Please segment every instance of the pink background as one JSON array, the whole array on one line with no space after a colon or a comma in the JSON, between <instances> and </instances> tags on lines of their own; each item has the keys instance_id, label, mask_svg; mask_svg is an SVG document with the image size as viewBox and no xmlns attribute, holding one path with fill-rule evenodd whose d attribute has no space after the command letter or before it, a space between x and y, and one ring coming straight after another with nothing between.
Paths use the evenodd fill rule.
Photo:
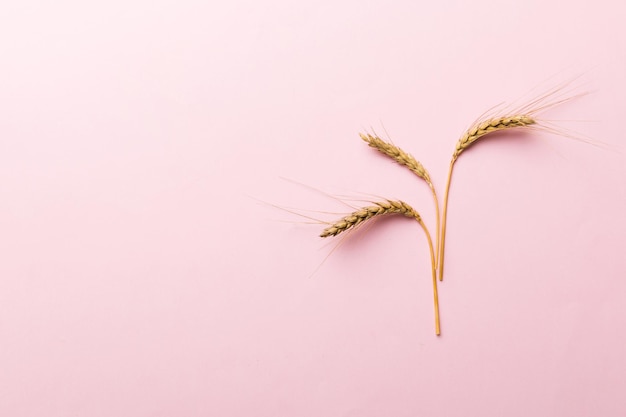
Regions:
<instances>
[{"instance_id":1,"label":"pink background","mask_svg":"<svg viewBox=\"0 0 626 417\"><path fill-rule=\"evenodd\" d=\"M418 208L434 233L432 200L425 185L366 146L356 134L367 129L386 130L395 143L414 154L430 171L441 195L453 145L469 123L490 106L520 97L545 80L549 86L582 71L584 88L595 93L549 112L559 125L623 149L626 100L626 12L618 1L489 1L457 2L375 1L254 1L93 1L3 2L0 13L0 416L547 416L626 416L626 166L621 152L603 150L562 137L536 133L486 141L459 158L451 191L446 277L440 288L442 337L434 336L427 244L417 225L403 219L384 221L338 249L320 266L335 244L316 237L322 228L257 200L327 219L347 210L331 198L282 177L334 194L401 198Z\"/></svg>"}]
</instances>

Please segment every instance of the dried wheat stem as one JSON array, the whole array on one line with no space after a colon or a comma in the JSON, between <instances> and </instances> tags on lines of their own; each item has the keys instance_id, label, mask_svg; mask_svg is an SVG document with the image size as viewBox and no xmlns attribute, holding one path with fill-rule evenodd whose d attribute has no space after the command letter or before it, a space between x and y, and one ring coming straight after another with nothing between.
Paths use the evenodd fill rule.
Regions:
<instances>
[{"instance_id":1,"label":"dried wheat stem","mask_svg":"<svg viewBox=\"0 0 626 417\"><path fill-rule=\"evenodd\" d=\"M439 242L438 252L439 250L438 258L439 276L439 280L443 281L444 264L445 250L444 252L445 244L446 228L447 212L449 191L454 163L454 158L450 164L444 196L443 211L441 227L441 239Z\"/></svg>"},{"instance_id":2,"label":"dried wheat stem","mask_svg":"<svg viewBox=\"0 0 626 417\"><path fill-rule=\"evenodd\" d=\"M435 254L435 271L438 266L440 261L439 256L439 251L438 253L440 242L440 210L438 200L438 198L434 187L431 183L430 186L435 206L436 214L436 245L437 251Z\"/></svg>"},{"instance_id":3,"label":"dried wheat stem","mask_svg":"<svg viewBox=\"0 0 626 417\"><path fill-rule=\"evenodd\" d=\"M412 155L391 143L386 142L376 135L366 134L360 134L361 139L365 141L369 146L388 156L393 159L399 164L405 166L416 175L427 183L432 193L436 211L436 242L437 248L439 248L440 234L440 213L438 200L435 189L428 172L420 162L415 159ZM436 265L438 262L438 255L435 258Z\"/></svg>"},{"instance_id":4,"label":"dried wheat stem","mask_svg":"<svg viewBox=\"0 0 626 417\"><path fill-rule=\"evenodd\" d=\"M335 236L355 228L367 221L376 217L393 214L400 214L415 219L423 229L426 235L429 247L431 258L431 268L433 279L433 290L435 314L435 326L436 334L440 336L440 324L438 294L437 288L436 269L435 254L431 237L429 232L420 215L410 206L406 203L401 201L386 200L381 202L376 202L371 206L365 207L346 216L331 225L322 231L319 237Z\"/></svg>"},{"instance_id":5,"label":"dried wheat stem","mask_svg":"<svg viewBox=\"0 0 626 417\"><path fill-rule=\"evenodd\" d=\"M447 216L448 196L454 164L461 153L481 138L490 133L502 130L514 128L530 126L536 123L535 119L529 114L516 115L492 118L478 122L464 133L457 143L450 164L444 197L443 211L438 254L439 280L443 280L444 261L446 228Z\"/></svg>"},{"instance_id":6,"label":"dried wheat stem","mask_svg":"<svg viewBox=\"0 0 626 417\"><path fill-rule=\"evenodd\" d=\"M439 304L438 297L437 278L435 256L431 236L426 226L419 217L417 220L423 229L425 233L427 238L430 251L431 261L432 274L433 286L434 306L435 320L435 326L436 334L438 337L441 333L440 328L440 323Z\"/></svg>"}]
</instances>

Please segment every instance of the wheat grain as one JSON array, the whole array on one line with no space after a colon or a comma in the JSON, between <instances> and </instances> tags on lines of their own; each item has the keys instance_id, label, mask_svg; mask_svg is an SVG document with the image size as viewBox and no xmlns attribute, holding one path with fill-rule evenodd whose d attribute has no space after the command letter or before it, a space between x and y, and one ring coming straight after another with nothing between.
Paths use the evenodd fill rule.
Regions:
<instances>
[{"instance_id":1,"label":"wheat grain","mask_svg":"<svg viewBox=\"0 0 626 417\"><path fill-rule=\"evenodd\" d=\"M388 201L375 202L373 206L364 207L344 217L323 230L319 237L323 238L337 235L348 230L356 227L362 223L375 217L390 214L401 214L419 221L422 219L417 212L405 202L400 201L386 200Z\"/></svg>"}]
</instances>

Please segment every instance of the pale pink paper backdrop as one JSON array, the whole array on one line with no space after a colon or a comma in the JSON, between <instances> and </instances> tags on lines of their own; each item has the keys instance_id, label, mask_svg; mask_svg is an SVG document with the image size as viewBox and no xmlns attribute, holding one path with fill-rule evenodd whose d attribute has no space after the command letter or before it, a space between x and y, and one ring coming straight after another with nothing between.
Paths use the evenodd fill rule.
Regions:
<instances>
[{"instance_id":1,"label":"pale pink paper backdrop","mask_svg":"<svg viewBox=\"0 0 626 417\"><path fill-rule=\"evenodd\" d=\"M56 2L19 1L0 5L0 416L568 416L622 416L626 414L626 258L626 208L623 111L626 106L626 13L618 1L343 2L264 2L118 1L97 3L61 0ZM549 87L582 72L581 89L594 92L546 114L559 125L613 145L618 151L603 150L562 137L534 134L487 140L459 158L451 193L445 282L440 287L443 336L434 336L427 244L417 225L402 219L384 221L335 250L317 237L321 227L263 203L326 212L346 212L337 201L284 178L331 193L366 198L376 195L403 199L416 207L434 231L434 212L427 188L410 174L366 147L356 133L372 128L389 136L425 164L441 194L454 142L473 119L496 103L521 97L539 84Z\"/></svg>"}]
</instances>

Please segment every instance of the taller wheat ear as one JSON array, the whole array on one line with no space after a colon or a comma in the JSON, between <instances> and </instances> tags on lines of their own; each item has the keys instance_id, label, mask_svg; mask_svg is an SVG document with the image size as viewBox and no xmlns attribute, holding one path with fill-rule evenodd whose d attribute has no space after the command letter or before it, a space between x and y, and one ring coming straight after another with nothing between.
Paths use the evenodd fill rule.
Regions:
<instances>
[{"instance_id":1,"label":"taller wheat ear","mask_svg":"<svg viewBox=\"0 0 626 417\"><path fill-rule=\"evenodd\" d=\"M499 117L477 122L463 134L457 143L450 163L444 196L442 220L440 239L438 251L439 281L443 280L444 267L445 245L447 210L449 192L453 169L455 162L461 153L486 135L501 130L531 126L536 123L535 119L528 114L519 114L503 117Z\"/></svg>"}]
</instances>

